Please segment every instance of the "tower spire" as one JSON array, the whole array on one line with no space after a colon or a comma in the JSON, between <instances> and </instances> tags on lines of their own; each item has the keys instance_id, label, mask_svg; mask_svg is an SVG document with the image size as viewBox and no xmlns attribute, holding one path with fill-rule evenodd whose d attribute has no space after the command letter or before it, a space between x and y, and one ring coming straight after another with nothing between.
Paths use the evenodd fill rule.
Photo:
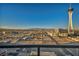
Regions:
<instances>
[{"instance_id":1,"label":"tower spire","mask_svg":"<svg viewBox=\"0 0 79 59\"><path fill-rule=\"evenodd\" d=\"M71 4L70 2L69 9L73 8L71 6Z\"/></svg>"}]
</instances>

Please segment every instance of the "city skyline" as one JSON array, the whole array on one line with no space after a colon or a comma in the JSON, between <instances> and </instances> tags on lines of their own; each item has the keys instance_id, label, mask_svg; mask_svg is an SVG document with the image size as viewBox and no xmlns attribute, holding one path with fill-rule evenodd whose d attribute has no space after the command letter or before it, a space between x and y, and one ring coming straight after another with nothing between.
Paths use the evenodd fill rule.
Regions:
<instances>
[{"instance_id":1,"label":"city skyline","mask_svg":"<svg viewBox=\"0 0 79 59\"><path fill-rule=\"evenodd\" d=\"M13 3L11 4L0 4L0 21L1 19L0 23L0 27L3 28L18 28L22 29L33 28L67 28L68 24L68 12L69 4L67 3L68 4L63 3L65 4L57 4L59 3L55 4L54 3L52 4L39 4L41 3L35 4L31 4L23 3L25 4L21 3L22 4L18 3L20 4L16 3L15 4ZM79 22L78 18L79 14L78 12L79 10L78 5L79 7L79 4L72 4L72 8L74 9L73 14L73 25L75 26L79 26L78 22Z\"/></svg>"}]
</instances>

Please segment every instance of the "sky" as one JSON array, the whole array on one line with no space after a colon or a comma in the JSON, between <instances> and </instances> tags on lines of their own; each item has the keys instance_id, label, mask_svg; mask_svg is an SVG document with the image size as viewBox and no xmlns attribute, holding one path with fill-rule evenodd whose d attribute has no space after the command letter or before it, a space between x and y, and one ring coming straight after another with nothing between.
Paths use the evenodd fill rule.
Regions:
<instances>
[{"instance_id":1,"label":"sky","mask_svg":"<svg viewBox=\"0 0 79 59\"><path fill-rule=\"evenodd\" d=\"M68 26L68 20L69 22L68 15L68 9L70 4L65 3L61 4L63 3L43 3L45 4L39 3L34 3L36 4L32 3L0 3L0 27L3 28L18 28L22 29L33 28L67 28ZM73 25L74 27L78 27L79 25L79 4L75 3L77 4L71 4L73 9L74 9L73 12Z\"/></svg>"}]
</instances>

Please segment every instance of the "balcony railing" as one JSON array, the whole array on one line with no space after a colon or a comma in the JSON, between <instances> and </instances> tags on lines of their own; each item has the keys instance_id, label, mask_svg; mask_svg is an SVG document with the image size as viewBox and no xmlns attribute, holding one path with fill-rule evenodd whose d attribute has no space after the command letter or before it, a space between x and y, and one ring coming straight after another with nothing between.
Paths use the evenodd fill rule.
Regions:
<instances>
[{"instance_id":1,"label":"balcony railing","mask_svg":"<svg viewBox=\"0 0 79 59\"><path fill-rule=\"evenodd\" d=\"M37 48L37 55L40 56L40 48L79 48L79 45L17 45L14 44L10 45L0 45L0 48Z\"/></svg>"}]
</instances>

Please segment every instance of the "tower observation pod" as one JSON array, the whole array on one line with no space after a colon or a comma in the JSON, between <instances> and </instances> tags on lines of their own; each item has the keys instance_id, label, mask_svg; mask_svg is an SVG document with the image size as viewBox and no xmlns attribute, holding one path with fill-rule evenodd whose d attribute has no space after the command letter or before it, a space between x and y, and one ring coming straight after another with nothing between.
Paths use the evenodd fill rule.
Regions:
<instances>
[{"instance_id":1,"label":"tower observation pod","mask_svg":"<svg viewBox=\"0 0 79 59\"><path fill-rule=\"evenodd\" d=\"M69 19L68 30L68 34L74 34L74 32L72 20L73 8L71 8L71 4L68 10Z\"/></svg>"}]
</instances>

